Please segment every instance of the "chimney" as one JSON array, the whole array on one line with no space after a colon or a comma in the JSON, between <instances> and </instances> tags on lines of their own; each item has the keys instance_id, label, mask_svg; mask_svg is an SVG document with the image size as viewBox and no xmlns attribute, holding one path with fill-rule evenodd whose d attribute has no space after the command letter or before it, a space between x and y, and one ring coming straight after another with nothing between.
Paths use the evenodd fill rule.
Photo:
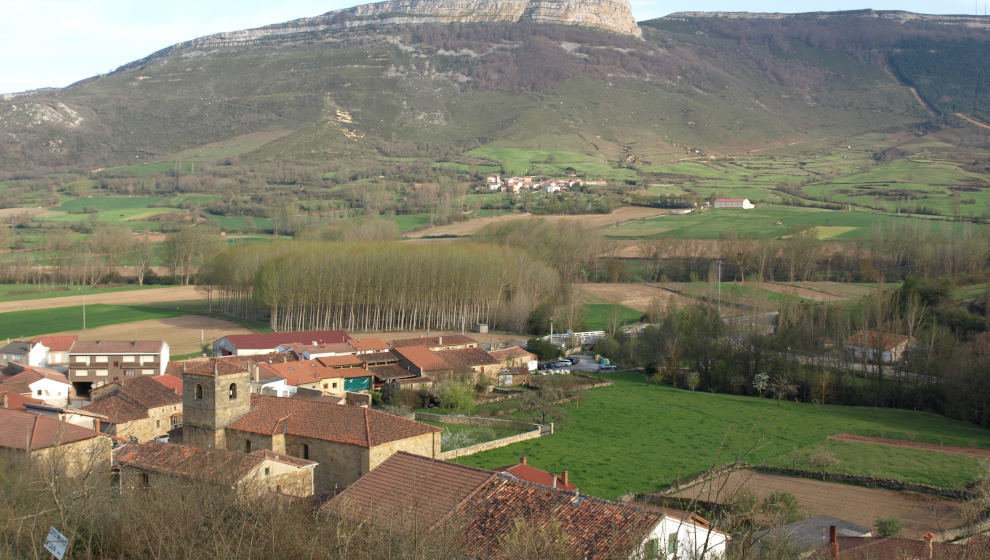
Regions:
<instances>
[{"instance_id":1,"label":"chimney","mask_svg":"<svg viewBox=\"0 0 990 560\"><path fill-rule=\"evenodd\" d=\"M527 457L526 455L522 455L520 458L520 464L523 465L527 465Z\"/></svg>"},{"instance_id":2,"label":"chimney","mask_svg":"<svg viewBox=\"0 0 990 560\"><path fill-rule=\"evenodd\" d=\"M839 560L839 546L837 540L837 526L833 525L829 527L829 552L831 560Z\"/></svg>"},{"instance_id":3,"label":"chimney","mask_svg":"<svg viewBox=\"0 0 990 560\"><path fill-rule=\"evenodd\" d=\"M569 473L567 469L563 469L561 474L562 484L566 487L569 483Z\"/></svg>"},{"instance_id":4,"label":"chimney","mask_svg":"<svg viewBox=\"0 0 990 560\"><path fill-rule=\"evenodd\" d=\"M935 536L935 534L931 532L927 532L923 535L923 539L926 541L928 550L928 559L934 559L934 550L933 543Z\"/></svg>"}]
</instances>

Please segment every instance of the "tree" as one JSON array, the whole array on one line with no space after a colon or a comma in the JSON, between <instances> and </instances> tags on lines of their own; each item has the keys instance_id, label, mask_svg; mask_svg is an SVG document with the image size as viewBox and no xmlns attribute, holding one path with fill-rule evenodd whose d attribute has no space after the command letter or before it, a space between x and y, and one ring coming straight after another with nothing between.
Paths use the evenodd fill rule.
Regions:
<instances>
[{"instance_id":1,"label":"tree","mask_svg":"<svg viewBox=\"0 0 990 560\"><path fill-rule=\"evenodd\" d=\"M902 526L900 519L896 516L892 516L886 518L878 517L875 522L875 530L877 535L881 537L893 537L897 535L901 532Z\"/></svg>"},{"instance_id":2,"label":"tree","mask_svg":"<svg viewBox=\"0 0 990 560\"><path fill-rule=\"evenodd\" d=\"M819 449L810 457L809 462L815 470L821 472L822 480L824 480L828 470L838 465L839 461L831 452L826 449Z\"/></svg>"},{"instance_id":3,"label":"tree","mask_svg":"<svg viewBox=\"0 0 990 560\"><path fill-rule=\"evenodd\" d=\"M169 235L164 242L165 262L173 276L181 272L182 284L188 284L193 272L204 264L208 258L220 251L223 247L223 242L218 229L194 227L177 232Z\"/></svg>"}]
</instances>

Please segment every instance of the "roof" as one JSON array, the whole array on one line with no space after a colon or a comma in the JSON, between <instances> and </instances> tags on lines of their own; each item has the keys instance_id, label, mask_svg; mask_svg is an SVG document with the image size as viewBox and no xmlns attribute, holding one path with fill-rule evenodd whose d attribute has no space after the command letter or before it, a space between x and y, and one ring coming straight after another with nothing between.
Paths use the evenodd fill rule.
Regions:
<instances>
[{"instance_id":1,"label":"roof","mask_svg":"<svg viewBox=\"0 0 990 560\"><path fill-rule=\"evenodd\" d=\"M26 341L16 340L8 343L0 349L0 353L11 354L27 354L36 343Z\"/></svg>"},{"instance_id":2,"label":"roof","mask_svg":"<svg viewBox=\"0 0 990 560\"><path fill-rule=\"evenodd\" d=\"M798 551L806 551L816 549L828 542L829 527L836 526L839 537L862 537L871 535L871 529L827 515L820 515L792 523L767 531L763 531L757 534L757 540L762 541L769 538L774 538L779 535L787 537L789 546Z\"/></svg>"},{"instance_id":3,"label":"roof","mask_svg":"<svg viewBox=\"0 0 990 560\"><path fill-rule=\"evenodd\" d=\"M64 374L51 369L29 366L21 366L25 369L19 373L5 379L0 384L0 389L25 394L31 392L30 386L40 380L47 379L67 385L71 384Z\"/></svg>"},{"instance_id":4,"label":"roof","mask_svg":"<svg viewBox=\"0 0 990 560\"><path fill-rule=\"evenodd\" d=\"M296 343L309 344L340 343L347 342L350 338L343 330L318 330L314 331L304 331L280 333L233 335L222 337L239 349L274 349L280 345Z\"/></svg>"},{"instance_id":5,"label":"roof","mask_svg":"<svg viewBox=\"0 0 990 560\"><path fill-rule=\"evenodd\" d=\"M489 354L496 359L501 362L511 359L515 359L524 358L534 360L538 359L536 355L518 346L514 346L505 349L489 351Z\"/></svg>"},{"instance_id":6,"label":"roof","mask_svg":"<svg viewBox=\"0 0 990 560\"><path fill-rule=\"evenodd\" d=\"M454 369L459 369L498 364L499 360L490 355L487 351L476 347L461 348L437 351L436 354Z\"/></svg>"},{"instance_id":7,"label":"roof","mask_svg":"<svg viewBox=\"0 0 990 560\"><path fill-rule=\"evenodd\" d=\"M411 524L418 523L421 529L432 528L449 516L470 495L496 476L492 471L485 470L423 457L403 452L394 454L351 485L327 504L324 508L344 514L354 519L383 524L406 520Z\"/></svg>"},{"instance_id":8,"label":"roof","mask_svg":"<svg viewBox=\"0 0 990 560\"><path fill-rule=\"evenodd\" d=\"M450 346L477 345L477 341L472 338L462 335L445 335L434 337L421 337L405 339L399 339L391 341L391 346L395 349L407 347L413 347L424 346L430 348L434 348Z\"/></svg>"},{"instance_id":9,"label":"roof","mask_svg":"<svg viewBox=\"0 0 990 560\"><path fill-rule=\"evenodd\" d=\"M576 486L572 484L564 482L562 477L552 473L533 467L529 465L520 463L515 465L497 468L496 471L508 473L521 480L548 487L573 492L577 490Z\"/></svg>"},{"instance_id":10,"label":"roof","mask_svg":"<svg viewBox=\"0 0 990 560\"><path fill-rule=\"evenodd\" d=\"M331 370L334 374L330 377L349 379L368 377L372 377L373 373L367 369L355 367L345 368Z\"/></svg>"},{"instance_id":11,"label":"roof","mask_svg":"<svg viewBox=\"0 0 990 560\"><path fill-rule=\"evenodd\" d=\"M182 395L170 388L155 380L153 376L139 376L135 377L125 377L120 383L120 389L118 395L128 399L135 404L148 409L174 405L182 403Z\"/></svg>"},{"instance_id":12,"label":"roof","mask_svg":"<svg viewBox=\"0 0 990 560\"><path fill-rule=\"evenodd\" d=\"M36 337L29 339L34 342L39 342L45 346L51 351L56 352L65 352L70 350L72 346L78 339L78 335L49 335Z\"/></svg>"},{"instance_id":13,"label":"roof","mask_svg":"<svg viewBox=\"0 0 990 560\"><path fill-rule=\"evenodd\" d=\"M160 340L108 341L98 340L96 341L77 341L73 343L70 349L70 354L155 354L160 353L166 344L164 341Z\"/></svg>"},{"instance_id":14,"label":"roof","mask_svg":"<svg viewBox=\"0 0 990 560\"><path fill-rule=\"evenodd\" d=\"M913 343L914 339L910 336L869 330L863 330L853 333L847 340L845 345L867 348L880 348L884 350L891 350L907 343Z\"/></svg>"},{"instance_id":15,"label":"roof","mask_svg":"<svg viewBox=\"0 0 990 560\"><path fill-rule=\"evenodd\" d=\"M143 444L129 443L113 451L115 465L154 471L179 477L229 483L238 481L267 459L287 464L299 468L315 466L314 462L285 456L271 452L246 454L217 448L203 448L153 441Z\"/></svg>"},{"instance_id":16,"label":"roof","mask_svg":"<svg viewBox=\"0 0 990 560\"><path fill-rule=\"evenodd\" d=\"M240 431L270 435L281 429L291 435L367 447L430 433L440 432L441 429L393 415L360 407L333 404L308 400L251 395L251 410L228 427Z\"/></svg>"},{"instance_id":17,"label":"roof","mask_svg":"<svg viewBox=\"0 0 990 560\"><path fill-rule=\"evenodd\" d=\"M318 362L325 366L335 368L342 368L346 367L359 366L363 364L362 360L355 355L342 355L338 356L328 356L316 358Z\"/></svg>"},{"instance_id":18,"label":"roof","mask_svg":"<svg viewBox=\"0 0 990 560\"><path fill-rule=\"evenodd\" d=\"M275 349L282 352L294 352L300 354L307 351L310 355L327 353L338 354L350 354L354 352L352 345L345 343L330 343L310 344L298 342L294 342L280 345Z\"/></svg>"},{"instance_id":19,"label":"roof","mask_svg":"<svg viewBox=\"0 0 990 560\"><path fill-rule=\"evenodd\" d=\"M306 360L277 364L271 364L263 363L259 364L259 370L268 372L286 380L288 385L295 386L316 383L324 379L343 377L339 374L342 370L324 366L317 360Z\"/></svg>"},{"instance_id":20,"label":"roof","mask_svg":"<svg viewBox=\"0 0 990 560\"><path fill-rule=\"evenodd\" d=\"M931 546L933 554L930 554L928 541L893 537L839 537L837 541L839 546L839 560L909 560L934 558L938 560L951 560L964 558L965 550L962 546L932 541Z\"/></svg>"},{"instance_id":21,"label":"roof","mask_svg":"<svg viewBox=\"0 0 990 560\"><path fill-rule=\"evenodd\" d=\"M357 352L378 352L387 351L390 347L388 343L382 338L365 338L361 339L355 339L351 340L350 344Z\"/></svg>"},{"instance_id":22,"label":"roof","mask_svg":"<svg viewBox=\"0 0 990 560\"><path fill-rule=\"evenodd\" d=\"M75 442L97 437L106 437L97 432L58 420L54 418L17 410L5 409L0 408L0 447L25 450L30 444L30 449L34 450L52 447L58 444Z\"/></svg>"},{"instance_id":23,"label":"roof","mask_svg":"<svg viewBox=\"0 0 990 560\"><path fill-rule=\"evenodd\" d=\"M716 203L721 202L733 202L737 203L746 201L748 199L740 198L719 198L715 200Z\"/></svg>"},{"instance_id":24,"label":"roof","mask_svg":"<svg viewBox=\"0 0 990 560\"><path fill-rule=\"evenodd\" d=\"M194 375L213 376L215 372L224 375L248 372L251 364L270 363L282 363L298 361L297 357L291 354L274 352L262 355L213 357L169 362L166 368L166 375L173 375L180 378L184 375Z\"/></svg>"},{"instance_id":25,"label":"roof","mask_svg":"<svg viewBox=\"0 0 990 560\"><path fill-rule=\"evenodd\" d=\"M428 348L421 346L395 348L394 352L422 371L439 371L452 369L452 367L437 354Z\"/></svg>"},{"instance_id":26,"label":"roof","mask_svg":"<svg viewBox=\"0 0 990 560\"><path fill-rule=\"evenodd\" d=\"M114 395L89 404L81 409L82 410L103 415L107 417L107 422L113 424L120 424L142 419L149 417L147 408L141 407L132 403L126 399L118 395Z\"/></svg>"},{"instance_id":27,"label":"roof","mask_svg":"<svg viewBox=\"0 0 990 560\"><path fill-rule=\"evenodd\" d=\"M10 409L25 410L25 404L34 404L39 405L44 404L43 401L25 396L13 391L0 391L0 407ZM3 399L6 399L6 407L2 407Z\"/></svg>"},{"instance_id":28,"label":"roof","mask_svg":"<svg viewBox=\"0 0 990 560\"><path fill-rule=\"evenodd\" d=\"M151 379L181 395L182 394L183 384L182 379L170 374L164 374L166 375L152 376Z\"/></svg>"},{"instance_id":29,"label":"roof","mask_svg":"<svg viewBox=\"0 0 990 560\"><path fill-rule=\"evenodd\" d=\"M504 536L510 533L517 519L523 518L542 526L553 520L559 521L578 557L594 559L628 556L663 519L663 513L588 497L579 497L571 493L521 481L509 475L440 461L399 451L327 503L324 509L367 522L389 523L406 522L408 529L437 527L447 520L464 523L465 557L491 558L500 550Z\"/></svg>"},{"instance_id":30,"label":"roof","mask_svg":"<svg viewBox=\"0 0 990 560\"><path fill-rule=\"evenodd\" d=\"M393 364L398 362L399 356L395 353L391 351L385 351L383 352L379 352L363 354L358 355L357 357L363 364Z\"/></svg>"},{"instance_id":31,"label":"roof","mask_svg":"<svg viewBox=\"0 0 990 560\"><path fill-rule=\"evenodd\" d=\"M415 377L417 375L397 365L391 364L390 365L374 366L368 368L377 380L381 381L387 381Z\"/></svg>"}]
</instances>

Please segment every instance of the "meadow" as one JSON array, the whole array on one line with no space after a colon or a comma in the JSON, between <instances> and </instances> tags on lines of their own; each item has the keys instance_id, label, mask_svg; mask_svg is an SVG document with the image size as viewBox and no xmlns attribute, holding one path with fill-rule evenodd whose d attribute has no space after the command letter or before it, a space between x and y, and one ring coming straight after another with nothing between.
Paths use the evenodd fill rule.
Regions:
<instances>
[{"instance_id":1,"label":"meadow","mask_svg":"<svg viewBox=\"0 0 990 560\"><path fill-rule=\"evenodd\" d=\"M29 300L38 299L107 293L145 289L153 289L157 286L120 285L116 286L101 286L97 287L85 286L49 285L26 284L0 284L0 302Z\"/></svg>"},{"instance_id":2,"label":"meadow","mask_svg":"<svg viewBox=\"0 0 990 560\"><path fill-rule=\"evenodd\" d=\"M990 448L990 431L933 414L901 410L781 402L760 398L693 392L650 383L636 372L612 374L613 386L587 391L578 402L565 405L570 418L554 435L463 458L460 463L488 469L514 463L524 453L535 467L557 472L566 467L583 493L612 499L629 492L652 492L677 480L735 460L789 466L800 456L825 443L828 435L844 432L870 434L882 433L891 438L943 441L946 445ZM832 445L840 462L833 470L956 487L979 476L978 462L919 451L864 444L857 446Z\"/></svg>"},{"instance_id":3,"label":"meadow","mask_svg":"<svg viewBox=\"0 0 990 560\"><path fill-rule=\"evenodd\" d=\"M81 329L83 324L83 306L11 312L0 314L0 339L15 339ZM187 311L147 306L129 306L98 304L85 306L86 328L92 328L155 319L176 317L187 314Z\"/></svg>"}]
</instances>

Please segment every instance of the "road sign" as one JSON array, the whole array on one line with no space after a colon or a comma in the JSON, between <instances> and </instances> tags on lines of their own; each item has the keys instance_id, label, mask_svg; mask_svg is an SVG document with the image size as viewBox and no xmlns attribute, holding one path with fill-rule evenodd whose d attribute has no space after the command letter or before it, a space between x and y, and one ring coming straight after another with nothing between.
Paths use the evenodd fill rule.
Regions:
<instances>
[{"instance_id":1,"label":"road sign","mask_svg":"<svg viewBox=\"0 0 990 560\"><path fill-rule=\"evenodd\" d=\"M51 527L44 544L44 548L54 556L58 560L62 560L67 550L70 540L54 527Z\"/></svg>"}]
</instances>

